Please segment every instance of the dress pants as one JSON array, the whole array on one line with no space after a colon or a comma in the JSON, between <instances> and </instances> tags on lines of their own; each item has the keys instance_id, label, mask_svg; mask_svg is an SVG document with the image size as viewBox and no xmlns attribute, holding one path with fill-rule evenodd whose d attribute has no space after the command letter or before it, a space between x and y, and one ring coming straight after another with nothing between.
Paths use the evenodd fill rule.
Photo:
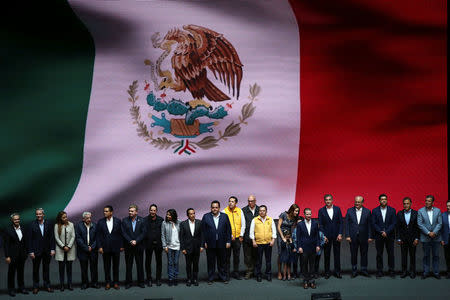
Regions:
<instances>
[{"instance_id":1,"label":"dress pants","mask_svg":"<svg viewBox=\"0 0 450 300\"><path fill-rule=\"evenodd\" d=\"M125 248L125 252L126 274L126 278L125 283L127 284L131 284L132 282L132 277L133 261L136 261L137 277L139 283L144 283L144 275L143 256L144 250L139 248L136 247L138 246L129 246Z\"/></svg>"},{"instance_id":2,"label":"dress pants","mask_svg":"<svg viewBox=\"0 0 450 300\"><path fill-rule=\"evenodd\" d=\"M17 279L18 287L20 290L24 289L24 265L26 260L26 256L22 257L18 257L13 259L12 258L10 263L8 266L8 290L11 291L15 289L15 279L17 273Z\"/></svg>"},{"instance_id":3,"label":"dress pants","mask_svg":"<svg viewBox=\"0 0 450 300\"><path fill-rule=\"evenodd\" d=\"M187 253L185 256L186 262L186 269L187 279L191 281L198 280L199 265L200 251L198 250L191 253Z\"/></svg>"},{"instance_id":4,"label":"dress pants","mask_svg":"<svg viewBox=\"0 0 450 300\"><path fill-rule=\"evenodd\" d=\"M362 272L363 271L367 271L368 261L368 255L367 257L368 249L368 240L363 240L361 241L357 236L354 240L353 238L350 244L351 256L352 271L356 271L357 270L357 266L358 250L359 249L361 257L360 262Z\"/></svg>"},{"instance_id":5,"label":"dress pants","mask_svg":"<svg viewBox=\"0 0 450 300\"><path fill-rule=\"evenodd\" d=\"M312 252L306 253L304 252L302 256L303 262L303 275L304 277L303 282L308 284L312 284L315 283L314 277L315 273L315 260L317 256L316 252Z\"/></svg>"},{"instance_id":6,"label":"dress pants","mask_svg":"<svg viewBox=\"0 0 450 300\"><path fill-rule=\"evenodd\" d=\"M110 252L106 253L103 253L104 270L105 276L105 280L107 284L119 284L119 270L120 256L120 252ZM111 281L111 264L112 262L113 276L113 281Z\"/></svg>"},{"instance_id":7,"label":"dress pants","mask_svg":"<svg viewBox=\"0 0 450 300\"><path fill-rule=\"evenodd\" d=\"M88 258L85 260L80 260L81 278L82 284L88 285L89 284L88 273L88 267L90 268L91 282L91 284L97 284L98 282L98 257L97 253L93 250L89 253L87 253Z\"/></svg>"},{"instance_id":8,"label":"dress pants","mask_svg":"<svg viewBox=\"0 0 450 300\"><path fill-rule=\"evenodd\" d=\"M241 243L238 237L233 241L231 241L231 247L226 249L227 254L226 259L226 267L225 267L227 274L228 278L230 276L231 266L231 254L233 254L233 273L238 273L239 271L240 254L241 244Z\"/></svg>"},{"instance_id":9,"label":"dress pants","mask_svg":"<svg viewBox=\"0 0 450 300\"><path fill-rule=\"evenodd\" d=\"M207 260L208 277L208 281L214 281L216 263L217 261L217 266L219 278L222 280L226 280L227 278L225 270L226 252L226 248L212 248L208 247L206 250Z\"/></svg>"},{"instance_id":10,"label":"dress pants","mask_svg":"<svg viewBox=\"0 0 450 300\"><path fill-rule=\"evenodd\" d=\"M258 253L257 248L254 248L251 240L249 241L245 241L244 239L243 246L244 258L244 262L247 268L247 272L250 273L254 273L254 270L258 256Z\"/></svg>"},{"instance_id":11,"label":"dress pants","mask_svg":"<svg viewBox=\"0 0 450 300\"><path fill-rule=\"evenodd\" d=\"M437 275L438 273L439 275L439 254L440 242L436 242L434 241L432 242L423 242L423 252L424 250L423 265L424 275L428 275L430 272L430 251L432 255L432 265L433 273Z\"/></svg>"},{"instance_id":12,"label":"dress pants","mask_svg":"<svg viewBox=\"0 0 450 300\"><path fill-rule=\"evenodd\" d=\"M36 255L34 259L32 260L33 262L33 288L39 288L39 270L41 262L42 262L44 288L48 288L50 287L49 266L51 261L51 257L50 253L43 253L39 255Z\"/></svg>"},{"instance_id":13,"label":"dress pants","mask_svg":"<svg viewBox=\"0 0 450 300\"><path fill-rule=\"evenodd\" d=\"M410 272L412 273L416 273L416 246L414 246L412 241L403 241L400 248L401 248L402 273L403 272L404 274L407 270L407 267L408 255L409 253L410 263Z\"/></svg>"},{"instance_id":14,"label":"dress pants","mask_svg":"<svg viewBox=\"0 0 450 300\"><path fill-rule=\"evenodd\" d=\"M67 258L67 252L65 252L64 255L64 260L62 261L58 261L59 269L59 273L60 285L64 285L65 270L67 274L67 284L70 285L72 284L72 265L73 261L68 261Z\"/></svg>"},{"instance_id":15,"label":"dress pants","mask_svg":"<svg viewBox=\"0 0 450 300\"><path fill-rule=\"evenodd\" d=\"M314 271L316 275L319 274L319 267L321 255L321 252L317 253L316 254L314 265Z\"/></svg>"},{"instance_id":16,"label":"dress pants","mask_svg":"<svg viewBox=\"0 0 450 300\"><path fill-rule=\"evenodd\" d=\"M384 249L385 247L387 252L388 258L388 269L390 273L394 272L395 267L394 254L394 239L388 237L384 238L382 237L375 240L375 245L377 254L376 255L376 262L377 272L382 272L383 270L383 255Z\"/></svg>"},{"instance_id":17,"label":"dress pants","mask_svg":"<svg viewBox=\"0 0 450 300\"><path fill-rule=\"evenodd\" d=\"M261 271L263 256L265 256L266 267L265 272L266 275L271 275L271 264L272 250L272 246L269 245L271 244L258 244L257 251L258 249L258 259L256 265L256 275L261 277L262 273Z\"/></svg>"},{"instance_id":18,"label":"dress pants","mask_svg":"<svg viewBox=\"0 0 450 300\"><path fill-rule=\"evenodd\" d=\"M335 239L331 240L329 240L327 244L326 242L323 247L324 257L324 270L326 274L330 274L330 268L331 250L333 247L334 267L334 272L336 273L340 273L341 271L340 256L340 249L341 243L339 242Z\"/></svg>"},{"instance_id":19,"label":"dress pants","mask_svg":"<svg viewBox=\"0 0 450 300\"><path fill-rule=\"evenodd\" d=\"M445 246L444 244L444 253L446 262L447 274L448 275L450 275L450 239L449 240L449 244L448 242ZM450 238L450 236L448 237Z\"/></svg>"},{"instance_id":20,"label":"dress pants","mask_svg":"<svg viewBox=\"0 0 450 300\"><path fill-rule=\"evenodd\" d=\"M151 271L152 256L153 252L155 253L156 267L156 280L161 280L162 268L162 251L163 251L162 247L153 244L149 246L148 246L146 250L145 251L145 267L147 280L152 280Z\"/></svg>"}]
</instances>

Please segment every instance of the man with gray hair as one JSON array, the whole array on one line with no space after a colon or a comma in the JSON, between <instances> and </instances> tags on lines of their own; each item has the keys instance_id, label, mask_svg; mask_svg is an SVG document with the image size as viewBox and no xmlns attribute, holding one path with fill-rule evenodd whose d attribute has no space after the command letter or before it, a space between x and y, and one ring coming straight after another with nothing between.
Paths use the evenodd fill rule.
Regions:
<instances>
[{"instance_id":1,"label":"man with gray hair","mask_svg":"<svg viewBox=\"0 0 450 300\"><path fill-rule=\"evenodd\" d=\"M80 262L81 274L81 279L82 283L81 288L83 290L89 287L88 272L88 266L90 267L91 281L90 286L97 289L100 287L98 283L98 268L97 239L96 230L97 232L96 224L92 222L91 218L92 216L91 212L84 212L82 215L83 220L77 224L75 229L76 233L77 250L77 255Z\"/></svg>"}]
</instances>

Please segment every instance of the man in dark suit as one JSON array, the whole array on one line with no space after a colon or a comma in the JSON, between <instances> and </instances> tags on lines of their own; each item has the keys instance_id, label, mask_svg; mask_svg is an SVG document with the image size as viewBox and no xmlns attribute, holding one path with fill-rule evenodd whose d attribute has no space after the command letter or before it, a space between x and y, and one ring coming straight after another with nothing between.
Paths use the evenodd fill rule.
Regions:
<instances>
[{"instance_id":1,"label":"man in dark suit","mask_svg":"<svg viewBox=\"0 0 450 300\"><path fill-rule=\"evenodd\" d=\"M124 238L125 250L126 272L126 284L125 288L127 289L131 287L132 279L132 273L133 261L135 261L136 265L138 281L138 286L144 289L144 277L143 256L145 248L143 241L146 235L146 226L143 218L138 215L138 206L133 204L129 206L128 213L130 215L122 220L122 234Z\"/></svg>"},{"instance_id":2,"label":"man in dark suit","mask_svg":"<svg viewBox=\"0 0 450 300\"><path fill-rule=\"evenodd\" d=\"M3 234L4 244L5 259L8 266L8 294L13 297L15 296L15 278L17 272L18 291L19 293L28 294L24 286L24 266L27 256L25 229L20 226L20 215L16 213L11 215L11 224L5 229Z\"/></svg>"},{"instance_id":3,"label":"man in dark suit","mask_svg":"<svg viewBox=\"0 0 450 300\"><path fill-rule=\"evenodd\" d=\"M27 240L28 238L28 248L29 254L33 262L33 294L37 294L39 290L39 269L42 261L44 288L52 294L53 290L50 286L49 266L51 261L51 257L55 255L55 241L53 224L44 219L44 209L40 208L35 210L36 220L32 221L28 229Z\"/></svg>"},{"instance_id":4,"label":"man in dark suit","mask_svg":"<svg viewBox=\"0 0 450 300\"><path fill-rule=\"evenodd\" d=\"M314 272L314 268L316 253L320 251L319 227L319 223L315 220L311 220L312 213L310 208L304 208L304 214L305 218L303 222L298 223L296 231L298 252L302 254L302 264L304 268L304 272L303 273L304 277L303 284L304 289L307 289L309 285L313 289L317 288L314 280L315 276Z\"/></svg>"},{"instance_id":5,"label":"man in dark suit","mask_svg":"<svg viewBox=\"0 0 450 300\"><path fill-rule=\"evenodd\" d=\"M111 284L113 284L114 289L119 289L119 275L120 253L123 249L123 240L120 219L113 217L113 207L108 205L104 207L103 214L104 212L104 217L98 221L97 228L97 241L99 249L99 253L103 255L103 259L106 285L104 289L108 290L111 288ZM113 281L111 281L111 263L112 261L113 275Z\"/></svg>"},{"instance_id":6,"label":"man in dark suit","mask_svg":"<svg viewBox=\"0 0 450 300\"><path fill-rule=\"evenodd\" d=\"M200 252L203 252L202 242L201 221L196 219L195 218L195 210L192 208L188 208L186 212L188 219L180 223L180 248L186 259L187 286L191 286L191 283L198 287L198 276L199 262Z\"/></svg>"},{"instance_id":7,"label":"man in dark suit","mask_svg":"<svg viewBox=\"0 0 450 300\"><path fill-rule=\"evenodd\" d=\"M90 267L91 281L91 287L95 288L99 288L98 281L98 269L97 236L97 228L96 224L91 221L92 214L89 212L84 212L82 215L83 220L77 224L75 230L76 234L77 250L77 256L80 262L82 286L81 287L82 290L86 289L89 285L88 274L88 266Z\"/></svg>"},{"instance_id":8,"label":"man in dark suit","mask_svg":"<svg viewBox=\"0 0 450 300\"><path fill-rule=\"evenodd\" d=\"M410 259L410 272L409 274L412 279L416 277L416 249L419 242L420 232L417 223L417 211L411 209L411 198L405 197L403 200L403 210L400 210L397 214L397 223L396 227L397 233L397 243L401 246L402 271L401 278L405 278L408 274L407 270L408 252Z\"/></svg>"},{"instance_id":9,"label":"man in dark suit","mask_svg":"<svg viewBox=\"0 0 450 300\"><path fill-rule=\"evenodd\" d=\"M220 205L219 201L215 200L211 202L211 212L204 215L201 222L202 238L202 245L206 250L207 258L208 280L208 284L212 284L214 279L216 260L217 264L218 274L220 278L224 283L228 284L227 275L225 271L226 253L226 249L231 247L231 227L228 216L224 213L220 213Z\"/></svg>"},{"instance_id":10,"label":"man in dark suit","mask_svg":"<svg viewBox=\"0 0 450 300\"><path fill-rule=\"evenodd\" d=\"M393 279L395 276L394 248L396 220L396 213L395 209L387 205L387 194L381 194L379 197L379 201L380 205L372 210L372 224L374 233L376 250L377 252L376 258L377 272L376 277L380 279L383 275L383 254L384 248L386 248L388 259L388 268L389 274Z\"/></svg>"},{"instance_id":11,"label":"man in dark suit","mask_svg":"<svg viewBox=\"0 0 450 300\"><path fill-rule=\"evenodd\" d=\"M346 215L346 233L347 237L346 239L350 244L351 255L352 273L351 277L353 278L357 276L357 264L358 248L361 256L360 264L361 266L361 273L363 276L370 277L367 270L368 262L368 258L367 256L369 243L372 242L372 236L371 213L369 209L363 207L364 198L360 195L355 197L354 207L348 209Z\"/></svg>"},{"instance_id":12,"label":"man in dark suit","mask_svg":"<svg viewBox=\"0 0 450 300\"><path fill-rule=\"evenodd\" d=\"M147 281L148 286L152 287L151 264L153 251L155 253L156 267L156 285L161 286L162 261L162 252L161 227L164 220L163 218L157 215L157 204L151 204L149 208L149 215L144 218L145 223L147 228L146 231L146 237L144 241L145 247L145 266Z\"/></svg>"},{"instance_id":13,"label":"man in dark suit","mask_svg":"<svg viewBox=\"0 0 450 300\"><path fill-rule=\"evenodd\" d=\"M342 239L343 229L343 220L341 211L338 206L333 205L333 198L331 194L324 195L325 206L320 209L318 214L319 226L324 235L325 242L324 247L324 266L325 274L324 276L327 280L330 276L330 268L331 248L333 248L334 262L334 275L338 278L342 278L341 274L340 255L340 247Z\"/></svg>"},{"instance_id":14,"label":"man in dark suit","mask_svg":"<svg viewBox=\"0 0 450 300\"><path fill-rule=\"evenodd\" d=\"M442 240L441 243L444 247L444 252L446 263L447 270L447 274L446 278L450 280L450 201L449 199L446 203L446 210L442 215L442 223L441 236Z\"/></svg>"},{"instance_id":15,"label":"man in dark suit","mask_svg":"<svg viewBox=\"0 0 450 300\"><path fill-rule=\"evenodd\" d=\"M242 212L244 215L246 225L245 228L244 238L243 242L244 262L247 268L246 273L244 279L250 279L254 272L255 265L257 260L258 256L257 248L253 247L252 239L249 236L251 221L252 223L253 219L259 215L259 206L256 205L256 198L253 194L248 197L248 205L243 208Z\"/></svg>"}]
</instances>

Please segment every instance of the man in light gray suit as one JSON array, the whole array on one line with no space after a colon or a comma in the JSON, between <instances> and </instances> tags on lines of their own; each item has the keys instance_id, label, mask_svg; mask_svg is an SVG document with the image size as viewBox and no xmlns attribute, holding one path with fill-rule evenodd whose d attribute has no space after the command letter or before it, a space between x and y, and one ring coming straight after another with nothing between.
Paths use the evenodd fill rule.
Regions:
<instances>
[{"instance_id":1,"label":"man in light gray suit","mask_svg":"<svg viewBox=\"0 0 450 300\"><path fill-rule=\"evenodd\" d=\"M439 246L441 239L440 230L441 232L442 222L441 211L437 208L433 206L434 200L434 196L428 195L425 200L425 206L418 211L418 226L420 230L420 241L422 242L424 254L423 261L423 267L424 271L422 276L422 280L428 277L430 272L430 252L432 252L432 259L433 275L436 279L440 279L439 270Z\"/></svg>"}]
</instances>

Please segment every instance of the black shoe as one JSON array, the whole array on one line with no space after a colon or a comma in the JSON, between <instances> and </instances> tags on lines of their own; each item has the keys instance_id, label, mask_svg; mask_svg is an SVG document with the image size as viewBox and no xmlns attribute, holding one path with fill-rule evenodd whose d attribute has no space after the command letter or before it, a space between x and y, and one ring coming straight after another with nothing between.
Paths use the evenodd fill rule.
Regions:
<instances>
[{"instance_id":1,"label":"black shoe","mask_svg":"<svg viewBox=\"0 0 450 300\"><path fill-rule=\"evenodd\" d=\"M131 284L126 284L125 287L125 289L127 289L131 288Z\"/></svg>"},{"instance_id":2,"label":"black shoe","mask_svg":"<svg viewBox=\"0 0 450 300\"><path fill-rule=\"evenodd\" d=\"M14 290L9 290L8 293L9 296L14 297L16 296L16 292L15 294Z\"/></svg>"},{"instance_id":3,"label":"black shoe","mask_svg":"<svg viewBox=\"0 0 450 300\"><path fill-rule=\"evenodd\" d=\"M405 278L409 275L408 274L407 272L403 272L400 276L400 278Z\"/></svg>"},{"instance_id":4,"label":"black shoe","mask_svg":"<svg viewBox=\"0 0 450 300\"><path fill-rule=\"evenodd\" d=\"M187 279L186 286L190 287L191 286L191 282L192 281L188 280Z\"/></svg>"},{"instance_id":5,"label":"black shoe","mask_svg":"<svg viewBox=\"0 0 450 300\"><path fill-rule=\"evenodd\" d=\"M25 289L23 288L19 290L20 293L25 294L29 294L29 292Z\"/></svg>"},{"instance_id":6,"label":"black shoe","mask_svg":"<svg viewBox=\"0 0 450 300\"><path fill-rule=\"evenodd\" d=\"M208 285L212 285L213 283L213 281L209 280L207 282Z\"/></svg>"},{"instance_id":7,"label":"black shoe","mask_svg":"<svg viewBox=\"0 0 450 300\"><path fill-rule=\"evenodd\" d=\"M176 278L173 282L173 285L176 286L178 285L178 282Z\"/></svg>"},{"instance_id":8,"label":"black shoe","mask_svg":"<svg viewBox=\"0 0 450 300\"><path fill-rule=\"evenodd\" d=\"M173 284L172 280L169 280L168 285L168 286L172 286Z\"/></svg>"},{"instance_id":9,"label":"black shoe","mask_svg":"<svg viewBox=\"0 0 450 300\"><path fill-rule=\"evenodd\" d=\"M197 280L194 280L193 282L194 286L199 286L199 284Z\"/></svg>"},{"instance_id":10,"label":"black shoe","mask_svg":"<svg viewBox=\"0 0 450 300\"><path fill-rule=\"evenodd\" d=\"M151 280L147 280L147 285L148 287L152 287L152 280L150 279Z\"/></svg>"},{"instance_id":11,"label":"black shoe","mask_svg":"<svg viewBox=\"0 0 450 300\"><path fill-rule=\"evenodd\" d=\"M440 278L441 280L441 278L440 274L433 274L433 277L439 280Z\"/></svg>"},{"instance_id":12,"label":"black shoe","mask_svg":"<svg viewBox=\"0 0 450 300\"><path fill-rule=\"evenodd\" d=\"M82 284L81 286L81 290L83 290L87 289L87 285L86 284Z\"/></svg>"},{"instance_id":13,"label":"black shoe","mask_svg":"<svg viewBox=\"0 0 450 300\"><path fill-rule=\"evenodd\" d=\"M421 279L426 279L428 276L428 274L423 273L421 277Z\"/></svg>"},{"instance_id":14,"label":"black shoe","mask_svg":"<svg viewBox=\"0 0 450 300\"><path fill-rule=\"evenodd\" d=\"M272 280L272 275L267 275L267 281L271 282Z\"/></svg>"},{"instance_id":15,"label":"black shoe","mask_svg":"<svg viewBox=\"0 0 450 300\"><path fill-rule=\"evenodd\" d=\"M158 278L158 280L156 280L156 284L157 286L161 286L161 282Z\"/></svg>"},{"instance_id":16,"label":"black shoe","mask_svg":"<svg viewBox=\"0 0 450 300\"><path fill-rule=\"evenodd\" d=\"M68 284L67 288L69 289L67 290L73 291L73 289L72 284Z\"/></svg>"},{"instance_id":17,"label":"black shoe","mask_svg":"<svg viewBox=\"0 0 450 300\"><path fill-rule=\"evenodd\" d=\"M97 289L101 288L99 287L101 286L97 283L93 283L95 284L91 284L91 287Z\"/></svg>"},{"instance_id":18,"label":"black shoe","mask_svg":"<svg viewBox=\"0 0 450 300\"><path fill-rule=\"evenodd\" d=\"M60 286L60 291L63 292L64 290L64 286L62 283Z\"/></svg>"},{"instance_id":19,"label":"black shoe","mask_svg":"<svg viewBox=\"0 0 450 300\"><path fill-rule=\"evenodd\" d=\"M411 272L410 274L410 278L413 279L416 277L416 273L415 272Z\"/></svg>"},{"instance_id":20,"label":"black shoe","mask_svg":"<svg viewBox=\"0 0 450 300\"><path fill-rule=\"evenodd\" d=\"M259 274L257 277L257 282L261 282L262 280L262 278Z\"/></svg>"},{"instance_id":21,"label":"black shoe","mask_svg":"<svg viewBox=\"0 0 450 300\"><path fill-rule=\"evenodd\" d=\"M325 273L324 276L325 279L329 279L330 278L330 274L329 273Z\"/></svg>"},{"instance_id":22,"label":"black shoe","mask_svg":"<svg viewBox=\"0 0 450 300\"><path fill-rule=\"evenodd\" d=\"M448 273L447 274L446 279L450 279L450 272Z\"/></svg>"},{"instance_id":23,"label":"black shoe","mask_svg":"<svg viewBox=\"0 0 450 300\"><path fill-rule=\"evenodd\" d=\"M229 279L227 278L223 280L224 285L225 284L228 284L229 283Z\"/></svg>"},{"instance_id":24,"label":"black shoe","mask_svg":"<svg viewBox=\"0 0 450 300\"><path fill-rule=\"evenodd\" d=\"M351 275L351 279L352 278L358 277L356 276L358 275L356 271L353 271Z\"/></svg>"},{"instance_id":25,"label":"black shoe","mask_svg":"<svg viewBox=\"0 0 450 300\"><path fill-rule=\"evenodd\" d=\"M333 275L337 278L342 279L342 275L340 273L336 273Z\"/></svg>"},{"instance_id":26,"label":"black shoe","mask_svg":"<svg viewBox=\"0 0 450 300\"><path fill-rule=\"evenodd\" d=\"M370 277L369 273L366 271L362 271L361 274L366 277Z\"/></svg>"},{"instance_id":27,"label":"black shoe","mask_svg":"<svg viewBox=\"0 0 450 300\"><path fill-rule=\"evenodd\" d=\"M140 283L137 285L141 288L145 288L145 284L141 282L142 283Z\"/></svg>"},{"instance_id":28,"label":"black shoe","mask_svg":"<svg viewBox=\"0 0 450 300\"><path fill-rule=\"evenodd\" d=\"M391 278L395 278L396 276L395 272L391 271L390 273L389 271L389 275Z\"/></svg>"},{"instance_id":29,"label":"black shoe","mask_svg":"<svg viewBox=\"0 0 450 300\"><path fill-rule=\"evenodd\" d=\"M383 273L381 272L377 272L376 275L377 280L378 279L383 277Z\"/></svg>"}]
</instances>

